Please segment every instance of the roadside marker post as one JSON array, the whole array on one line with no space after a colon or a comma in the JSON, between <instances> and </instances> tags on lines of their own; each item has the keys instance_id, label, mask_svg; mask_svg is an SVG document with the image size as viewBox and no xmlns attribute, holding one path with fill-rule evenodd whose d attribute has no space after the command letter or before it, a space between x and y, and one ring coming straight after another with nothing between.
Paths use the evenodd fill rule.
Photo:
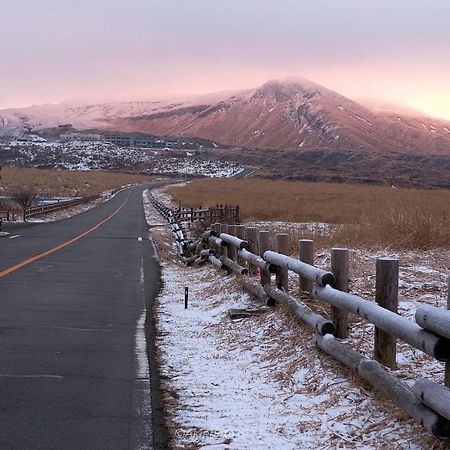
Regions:
<instances>
[{"instance_id":1,"label":"roadside marker post","mask_svg":"<svg viewBox=\"0 0 450 450\"><path fill-rule=\"evenodd\" d=\"M189 288L187 287L185 287L185 309L188 309L188 302Z\"/></svg>"}]
</instances>

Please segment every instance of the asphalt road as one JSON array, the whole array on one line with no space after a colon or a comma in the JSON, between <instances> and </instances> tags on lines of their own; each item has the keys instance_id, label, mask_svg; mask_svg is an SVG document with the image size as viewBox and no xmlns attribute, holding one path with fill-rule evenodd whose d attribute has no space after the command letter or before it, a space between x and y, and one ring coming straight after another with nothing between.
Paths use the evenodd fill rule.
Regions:
<instances>
[{"instance_id":1,"label":"asphalt road","mask_svg":"<svg viewBox=\"0 0 450 450\"><path fill-rule=\"evenodd\" d=\"M231 178L239 179L244 178L246 178L257 171L257 169L252 167L243 167L243 170Z\"/></svg>"},{"instance_id":2,"label":"asphalt road","mask_svg":"<svg viewBox=\"0 0 450 450\"><path fill-rule=\"evenodd\" d=\"M0 238L0 449L152 449L167 448L167 435L164 428L162 404L159 397L154 348L151 307L159 288L159 265L155 257L143 211L141 187L119 192L113 199L85 213L59 222L5 227L11 234L9 238Z\"/></svg>"}]
</instances>

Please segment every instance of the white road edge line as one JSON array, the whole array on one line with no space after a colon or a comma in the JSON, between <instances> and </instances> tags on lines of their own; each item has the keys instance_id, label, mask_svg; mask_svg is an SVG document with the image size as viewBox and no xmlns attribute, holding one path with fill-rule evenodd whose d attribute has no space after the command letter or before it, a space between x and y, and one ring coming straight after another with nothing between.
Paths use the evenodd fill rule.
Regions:
<instances>
[{"instance_id":1,"label":"white road edge line","mask_svg":"<svg viewBox=\"0 0 450 450\"><path fill-rule=\"evenodd\" d=\"M48 378L63 379L63 376L59 375L54 375L44 374L38 375L40 374L33 374L29 375L25 374L0 374L0 377L11 378Z\"/></svg>"},{"instance_id":2,"label":"white road edge line","mask_svg":"<svg viewBox=\"0 0 450 450\"><path fill-rule=\"evenodd\" d=\"M142 299L141 313L137 319L135 327L134 340L134 356L133 367L134 372L133 377L132 409L137 415L136 427L139 429L137 442L133 448L142 449L154 448L148 445L153 440L152 432L153 434L151 423L147 418L152 416L151 397L151 387L150 372L147 354L147 345L145 332L146 312L145 300L144 269L144 265L143 258L141 258L140 277L140 295Z\"/></svg>"}]
</instances>

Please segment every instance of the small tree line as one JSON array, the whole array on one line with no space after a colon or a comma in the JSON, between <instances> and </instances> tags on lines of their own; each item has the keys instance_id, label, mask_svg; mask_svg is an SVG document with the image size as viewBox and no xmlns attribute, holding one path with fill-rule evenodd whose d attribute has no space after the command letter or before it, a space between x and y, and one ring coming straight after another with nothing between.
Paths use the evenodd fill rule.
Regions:
<instances>
[{"instance_id":1,"label":"small tree line","mask_svg":"<svg viewBox=\"0 0 450 450\"><path fill-rule=\"evenodd\" d=\"M0 211L5 211L10 212L14 210L14 204L18 206L23 212L23 217L25 221L25 211L30 208L36 204L38 198L38 194L35 188L30 186L26 186L10 189L7 193L6 198L1 200L0 207Z\"/></svg>"}]
</instances>

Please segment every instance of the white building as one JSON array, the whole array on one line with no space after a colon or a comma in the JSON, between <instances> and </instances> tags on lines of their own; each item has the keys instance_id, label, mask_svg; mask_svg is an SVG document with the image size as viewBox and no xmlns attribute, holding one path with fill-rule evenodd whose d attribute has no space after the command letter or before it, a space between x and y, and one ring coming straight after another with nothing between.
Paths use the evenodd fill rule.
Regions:
<instances>
[{"instance_id":1,"label":"white building","mask_svg":"<svg viewBox=\"0 0 450 450\"><path fill-rule=\"evenodd\" d=\"M102 140L102 136L98 134L82 133L76 132L72 132L74 133L65 133L60 135L60 141L63 142L69 142L80 141L87 142L96 141L100 141Z\"/></svg>"}]
</instances>

